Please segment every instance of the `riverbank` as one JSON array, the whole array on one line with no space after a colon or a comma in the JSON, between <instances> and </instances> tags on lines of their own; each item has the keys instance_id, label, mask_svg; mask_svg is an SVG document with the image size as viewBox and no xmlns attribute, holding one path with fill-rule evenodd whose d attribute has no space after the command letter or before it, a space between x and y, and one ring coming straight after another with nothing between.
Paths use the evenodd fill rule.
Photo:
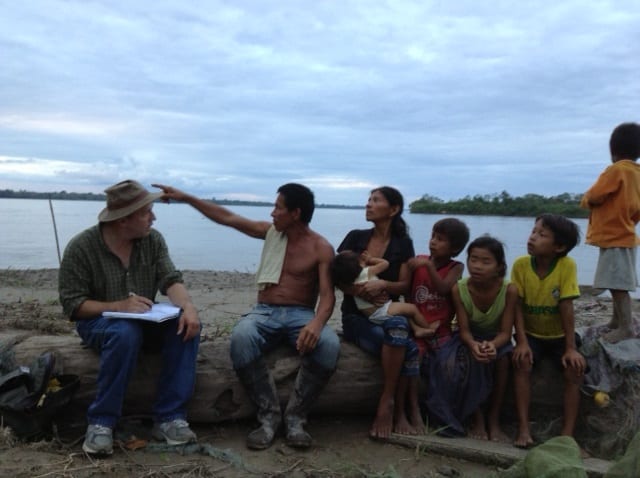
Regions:
<instances>
[{"instance_id":1,"label":"riverbank","mask_svg":"<svg viewBox=\"0 0 640 478\"><path fill-rule=\"evenodd\" d=\"M57 282L57 269L0 269L0 300L2 316L1 328L12 327L29 330L54 333L72 330L71 324L64 317L58 301ZM257 292L253 274L240 272L195 270L185 270L184 275L185 284L199 312L204 329L205 336L219 336L227 333L241 314L245 312L255 303ZM589 286L581 286L582 297L575 301L576 321L577 326L589 326L607 322L611 311L611 299L603 295ZM342 298L338 291L336 305L329 324L339 330L340 326L340 305ZM640 301L633 300L634 311L640 311Z\"/></svg>"},{"instance_id":2,"label":"riverbank","mask_svg":"<svg viewBox=\"0 0 640 478\"><path fill-rule=\"evenodd\" d=\"M309 429L315 440L314 448L307 452L295 451L278 442L268 450L257 452L247 450L244 443L246 435L253 425L251 421L227 423L213 426L193 424L201 443L207 446L206 451L219 451L222 457L210 456L202 452L182 455L161 450L129 450L124 447L116 450L112 458L104 460L89 460L81 450L84 428L82 421L57 440L34 443L19 443L4 429L0 429L0 475L24 478L36 476L71 476L81 478L98 475L109 478L124 476L139 477L161 476L166 477L198 476L205 477L283 476L303 477L422 476L471 476L486 476L494 467L428 453L418 453L407 447L369 440L367 436L370 417L346 417L338 415L310 420ZM72 325L62 314L57 295L57 269L26 270L0 269L0 330L18 330L35 334L73 334ZM256 292L253 274L207 271L184 271L185 281L203 323L203 339L228 334L237 318L255 302ZM331 325L336 325L339 311L337 307ZM139 417L129 417L134 421Z\"/></svg>"},{"instance_id":3,"label":"riverbank","mask_svg":"<svg viewBox=\"0 0 640 478\"><path fill-rule=\"evenodd\" d=\"M370 417L344 417L337 413L335 417L311 418L309 426L316 444L309 452L292 451L280 442L264 452L251 452L244 447L244 437L253 424L249 422L227 423L220 425L194 425L201 442L220 450L228 450L227 458L241 461L245 467L203 454L183 455L121 449L109 460L90 461L80 450L83 430L82 424L61 440L36 444L22 444L0 437L0 451L3 457L0 467L0 474L4 476L64 476L87 477L98 473L105 477L128 476L184 476L191 472L196 476L247 476L247 469L259 470L258 476L405 476L486 476L493 467L390 444L370 441L367 437ZM72 325L62 314L57 295L57 269L33 269L27 270L5 269L0 271L0 330L17 329L37 335L74 333ZM184 279L203 322L203 339L227 335L235 322L255 301L256 293L253 274L234 272L184 271ZM584 288L583 297L576 302L576 318L581 325L604 323L610 314L610 300L592 295L589 288ZM338 303L329 325L340 328Z\"/></svg>"}]
</instances>

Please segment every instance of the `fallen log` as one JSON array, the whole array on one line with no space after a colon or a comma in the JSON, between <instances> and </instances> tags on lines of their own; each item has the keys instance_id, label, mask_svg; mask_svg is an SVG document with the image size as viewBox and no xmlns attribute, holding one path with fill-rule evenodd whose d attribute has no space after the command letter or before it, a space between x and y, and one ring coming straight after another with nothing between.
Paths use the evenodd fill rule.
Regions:
<instances>
[{"instance_id":1,"label":"fallen log","mask_svg":"<svg viewBox=\"0 0 640 478\"><path fill-rule=\"evenodd\" d=\"M201 423L215 423L254 417L255 410L235 374L230 361L228 337L201 342L197 365L196 389L188 409L189 421ZM382 374L379 359L371 356L352 344L343 340L337 369L311 411L317 415L361 414L373 417L382 388ZM99 361L98 353L83 346L77 335L31 335L24 332L0 333L0 350L5 358L9 354L17 365L29 365L43 352L54 351L57 357L56 368L57 373L72 374L80 376L80 385L72 401L76 411L85 411L95 395ZM543 423L551 420L559 427L562 414L562 400L563 380L561 374L550 361L544 362L534 370L532 377L531 420ZM125 415L150 415L160 368L160 355L141 354L137 369L129 387L123 409ZM266 358L274 376L282 404L286 404L300 363L299 358L290 347L283 346L268 354ZM600 416L605 412L594 406L592 400L587 399L582 402L577 431L578 442L594 433L589 424L594 414ZM504 409L506 422L515 423L515 409L512 390L508 390ZM615 443L615 450L627 443L626 439Z\"/></svg>"},{"instance_id":2,"label":"fallen log","mask_svg":"<svg viewBox=\"0 0 640 478\"><path fill-rule=\"evenodd\" d=\"M201 343L197 364L196 388L188 410L189 419L195 422L212 423L254 416L254 408L237 378L231 364L228 338L218 338ZM321 414L374 414L382 385L382 378L379 360L367 354L352 344L343 341L337 370L316 403L313 412ZM98 354L82 345L80 339L75 335L54 336L36 335L17 334L0 334L0 345L11 348L16 364L27 365L45 351L55 351L57 357L56 368L59 373L79 375L81 384L74 397L74 404L78 407L86 407L94 397L99 363ZM148 414L153 401L160 364L160 355L142 354L125 400L124 409L125 414ZM300 363L299 358L291 348L282 346L266 356L273 374L283 403L287 402Z\"/></svg>"},{"instance_id":3,"label":"fallen log","mask_svg":"<svg viewBox=\"0 0 640 478\"><path fill-rule=\"evenodd\" d=\"M197 363L196 389L188 409L189 419L196 422L213 423L250 417L254 415L254 408L234 372L229 355L229 338L217 338L201 342ZM379 360L346 341L342 341L340 356L337 369L313 408L315 414L355 414L374 415L382 384L382 373ZM5 348L11 348L16 364L27 365L45 351L54 351L57 357L56 368L58 373L72 374L80 376L80 385L74 397L74 403L79 407L87 406L95 396L99 359L98 354L84 346L76 335L29 335L25 333L0 333L0 343ZM148 414L153 401L160 369L160 357L156 354L141 354L137 368L128 390L123 411L127 414ZM550 364L532 377L532 408L542 407L562 411L562 378ZM282 403L287 403L300 362L296 354L290 347L282 346L267 355L267 361L273 373ZM507 404L512 404L512 397L507 396Z\"/></svg>"}]
</instances>

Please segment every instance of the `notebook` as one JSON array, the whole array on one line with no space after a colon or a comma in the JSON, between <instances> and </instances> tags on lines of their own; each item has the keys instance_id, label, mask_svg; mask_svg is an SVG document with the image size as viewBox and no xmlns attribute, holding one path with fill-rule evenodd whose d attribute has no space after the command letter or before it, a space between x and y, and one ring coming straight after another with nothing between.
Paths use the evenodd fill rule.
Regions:
<instances>
[{"instance_id":1,"label":"notebook","mask_svg":"<svg viewBox=\"0 0 640 478\"><path fill-rule=\"evenodd\" d=\"M106 311L102 313L103 317L110 318L134 319L141 320L145 320L158 323L174 318L179 317L181 310L180 308L169 303L155 303L149 311L142 313L134 313L124 312Z\"/></svg>"}]
</instances>

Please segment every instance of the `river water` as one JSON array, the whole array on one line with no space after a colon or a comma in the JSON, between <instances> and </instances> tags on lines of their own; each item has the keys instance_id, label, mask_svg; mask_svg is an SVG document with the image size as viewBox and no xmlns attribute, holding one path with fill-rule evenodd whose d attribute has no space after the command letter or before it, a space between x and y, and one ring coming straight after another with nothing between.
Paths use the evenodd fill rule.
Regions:
<instances>
[{"instance_id":1,"label":"river water","mask_svg":"<svg viewBox=\"0 0 640 478\"><path fill-rule=\"evenodd\" d=\"M182 204L159 204L153 205L157 219L154 225L164 235L176 266L183 269L254 272L259 261L262 241L250 238L232 229L217 225L189 206ZM59 263L53 221L49 201L30 199L0 199L0 268L32 269L39 268L57 268ZM486 216L456 216L468 225L472 239L487 232L504 242L509 266L518 255L526 254L526 242L534 222L533 218ZM77 232L96 223L97 215L104 206L102 201L71 201L55 200L51 202L61 254L68 242ZM355 228L367 228L372 225L365 221L364 209L316 209L311 225L313 229L325 236L336 248L347 232ZM428 241L433 223L444 216L436 215L412 214L405 212L403 216L409 225L416 253L428 253ZM580 243L570 254L577 261L580 284L591 284L598 256L598 248ZM253 219L270 220L271 207L249 206L229 207L240 214ZM586 231L587 219L575 219L583 236ZM458 258L465 261L464 253Z\"/></svg>"}]
</instances>

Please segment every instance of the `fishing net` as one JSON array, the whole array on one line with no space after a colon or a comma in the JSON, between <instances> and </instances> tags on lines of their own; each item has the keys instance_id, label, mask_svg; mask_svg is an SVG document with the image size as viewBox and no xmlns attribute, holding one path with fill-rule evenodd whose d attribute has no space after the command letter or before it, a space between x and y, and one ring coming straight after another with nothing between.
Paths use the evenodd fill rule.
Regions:
<instances>
[{"instance_id":1,"label":"fishing net","mask_svg":"<svg viewBox=\"0 0 640 478\"><path fill-rule=\"evenodd\" d=\"M585 449L595 456L611 459L619 458L640 428L640 339L628 339L615 344L608 343L600 338L601 327L594 327L581 331L583 338L581 351L585 356L590 369L586 375L582 389L585 395L581 409L584 413L581 427L577 432L579 440ZM609 402L604 406L598 406L593 399L598 390L609 395Z\"/></svg>"}]
</instances>

